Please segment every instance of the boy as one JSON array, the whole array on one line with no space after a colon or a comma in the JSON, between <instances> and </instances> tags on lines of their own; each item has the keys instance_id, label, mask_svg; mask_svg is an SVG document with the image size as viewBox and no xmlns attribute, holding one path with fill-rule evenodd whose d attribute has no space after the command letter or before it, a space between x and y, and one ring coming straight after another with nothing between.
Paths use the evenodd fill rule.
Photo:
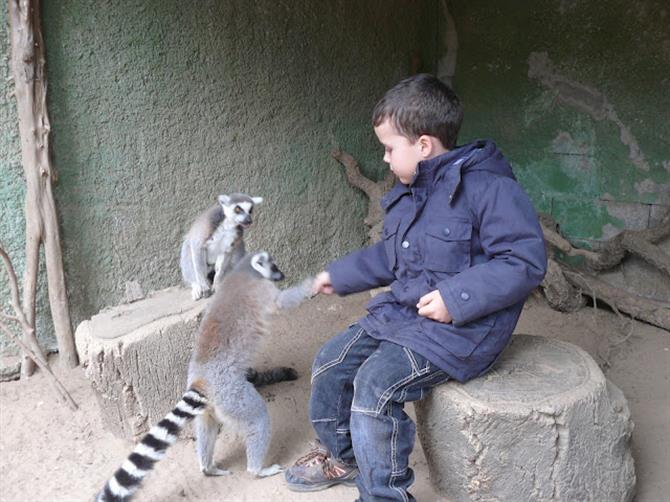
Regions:
<instances>
[{"instance_id":1,"label":"boy","mask_svg":"<svg viewBox=\"0 0 670 502\"><path fill-rule=\"evenodd\" d=\"M385 215L381 241L334 262L314 280L314 292L344 295L391 284L390 291L377 295L367 304L368 315L326 343L314 358L309 415L321 443L287 470L285 477L291 490L315 491L340 483L357 485L361 501L414 501L408 490L414 479L408 461L414 443L415 425L403 410L405 402L421 399L427 391L450 378L463 382L486 373L509 341L527 296L541 282L546 270L545 246L538 218L526 194L516 182L509 165L491 141L481 141L455 148L463 113L459 99L450 88L431 75L416 75L400 82L386 93L373 112L373 128L384 149L384 160L400 181L381 200Z\"/></svg>"}]
</instances>

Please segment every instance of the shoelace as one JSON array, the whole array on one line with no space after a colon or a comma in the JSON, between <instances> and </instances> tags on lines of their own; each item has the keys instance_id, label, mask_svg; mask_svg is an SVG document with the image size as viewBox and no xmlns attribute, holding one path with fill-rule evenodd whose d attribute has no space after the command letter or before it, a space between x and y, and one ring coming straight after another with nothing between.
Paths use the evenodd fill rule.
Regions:
<instances>
[{"instance_id":1,"label":"shoelace","mask_svg":"<svg viewBox=\"0 0 670 502\"><path fill-rule=\"evenodd\" d=\"M323 463L327 462L328 458L326 451L321 447L315 446L306 454L298 459L295 463L295 465L308 466L315 465L319 463Z\"/></svg>"}]
</instances>

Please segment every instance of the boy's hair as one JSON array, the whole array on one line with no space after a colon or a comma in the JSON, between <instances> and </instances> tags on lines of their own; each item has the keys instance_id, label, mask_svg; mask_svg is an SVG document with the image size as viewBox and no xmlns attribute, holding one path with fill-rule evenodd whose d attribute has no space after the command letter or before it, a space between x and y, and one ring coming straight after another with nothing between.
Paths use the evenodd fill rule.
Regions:
<instances>
[{"instance_id":1,"label":"boy's hair","mask_svg":"<svg viewBox=\"0 0 670 502\"><path fill-rule=\"evenodd\" d=\"M410 141L414 142L422 135L428 135L438 138L446 149L452 149L455 145L463 117L463 110L460 100L453 90L437 78L428 74L418 74L403 80L386 92L383 97L374 108L372 120L374 128L388 118L399 133L407 137Z\"/></svg>"}]
</instances>

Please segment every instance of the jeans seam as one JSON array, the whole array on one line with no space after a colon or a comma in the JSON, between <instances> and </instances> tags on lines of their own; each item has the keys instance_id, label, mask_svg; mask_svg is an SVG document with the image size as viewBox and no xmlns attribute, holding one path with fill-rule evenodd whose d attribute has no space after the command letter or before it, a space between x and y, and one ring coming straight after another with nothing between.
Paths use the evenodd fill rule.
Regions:
<instances>
[{"instance_id":1,"label":"jeans seam","mask_svg":"<svg viewBox=\"0 0 670 502\"><path fill-rule=\"evenodd\" d=\"M398 387L410 381L418 376L424 375L430 369L425 369L417 374L413 372L409 375L396 382L386 389L381 395L378 401L377 406L375 413L379 414L386 403L390 398Z\"/></svg>"},{"instance_id":2,"label":"jeans seam","mask_svg":"<svg viewBox=\"0 0 670 502\"><path fill-rule=\"evenodd\" d=\"M364 332L365 331L361 328L354 336L345 346L340 353L336 359L327 362L322 365L313 372L311 379L311 383L313 383L316 377L332 367L337 365L341 363L344 359L351 348L356 341L358 341Z\"/></svg>"},{"instance_id":3,"label":"jeans seam","mask_svg":"<svg viewBox=\"0 0 670 502\"><path fill-rule=\"evenodd\" d=\"M397 471L397 460L396 456L397 450L397 440L398 426L397 419L392 414L391 404L389 403L387 407L387 413L393 424L393 430L391 440L391 473L389 477L388 487L392 490L397 491L401 496L404 502L408 502L409 500L405 491L400 488L395 486L394 482L396 477L393 473Z\"/></svg>"},{"instance_id":4,"label":"jeans seam","mask_svg":"<svg viewBox=\"0 0 670 502\"><path fill-rule=\"evenodd\" d=\"M405 352L407 356L410 361L410 365L411 365L414 372L419 373L418 363L414 357L413 353L407 348L403 346L403 351Z\"/></svg>"}]
</instances>

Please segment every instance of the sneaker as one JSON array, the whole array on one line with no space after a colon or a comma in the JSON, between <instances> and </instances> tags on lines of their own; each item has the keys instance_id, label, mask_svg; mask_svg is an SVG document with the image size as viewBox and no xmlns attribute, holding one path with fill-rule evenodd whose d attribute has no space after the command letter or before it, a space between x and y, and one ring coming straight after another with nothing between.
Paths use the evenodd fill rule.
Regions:
<instances>
[{"instance_id":1,"label":"sneaker","mask_svg":"<svg viewBox=\"0 0 670 502\"><path fill-rule=\"evenodd\" d=\"M330 457L328 451L318 443L305 455L297 460L292 467L286 470L285 477L289 490L304 492L319 491L338 484L343 484L349 486L354 486L358 470L355 466L349 466Z\"/></svg>"}]
</instances>

